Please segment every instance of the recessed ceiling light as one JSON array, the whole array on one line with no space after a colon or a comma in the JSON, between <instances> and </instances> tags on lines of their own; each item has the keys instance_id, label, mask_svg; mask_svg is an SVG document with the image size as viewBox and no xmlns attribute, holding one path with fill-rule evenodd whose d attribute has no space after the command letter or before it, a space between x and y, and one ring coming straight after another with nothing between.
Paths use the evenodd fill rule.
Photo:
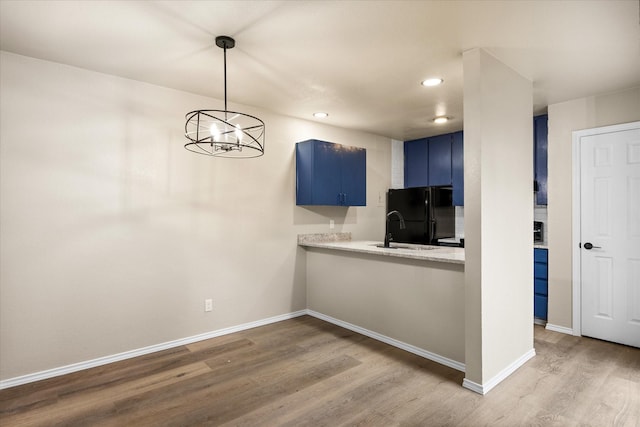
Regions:
<instances>
[{"instance_id":1,"label":"recessed ceiling light","mask_svg":"<svg viewBox=\"0 0 640 427\"><path fill-rule=\"evenodd\" d=\"M433 122L437 124L442 124L448 122L449 118L445 116L441 116L433 119Z\"/></svg>"},{"instance_id":2,"label":"recessed ceiling light","mask_svg":"<svg viewBox=\"0 0 640 427\"><path fill-rule=\"evenodd\" d=\"M317 112L312 115L316 118L324 118L328 117L328 113L324 112Z\"/></svg>"},{"instance_id":3,"label":"recessed ceiling light","mask_svg":"<svg viewBox=\"0 0 640 427\"><path fill-rule=\"evenodd\" d=\"M421 83L423 86L430 87L437 86L443 83L443 79L439 78L428 78L430 79L423 80Z\"/></svg>"}]
</instances>

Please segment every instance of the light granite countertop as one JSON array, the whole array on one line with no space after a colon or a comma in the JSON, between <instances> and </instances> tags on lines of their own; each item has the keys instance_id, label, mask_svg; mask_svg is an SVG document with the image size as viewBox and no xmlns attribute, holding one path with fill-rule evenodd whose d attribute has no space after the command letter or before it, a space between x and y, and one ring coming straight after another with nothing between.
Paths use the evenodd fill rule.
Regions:
<instances>
[{"instance_id":1,"label":"light granite countertop","mask_svg":"<svg viewBox=\"0 0 640 427\"><path fill-rule=\"evenodd\" d=\"M541 242L534 242L533 247L537 249L548 249L548 243L545 241ZM460 242L460 238L458 237L459 238L441 239L438 242L459 244Z\"/></svg>"},{"instance_id":2,"label":"light granite countertop","mask_svg":"<svg viewBox=\"0 0 640 427\"><path fill-rule=\"evenodd\" d=\"M390 248L376 247L383 242L369 241L352 241L350 233L329 233L325 234L298 235L298 244L304 247L346 251L383 256L413 259L419 260L457 264L464 265L465 259L465 253L464 248L437 246L406 244L402 243L396 244L392 243Z\"/></svg>"}]
</instances>

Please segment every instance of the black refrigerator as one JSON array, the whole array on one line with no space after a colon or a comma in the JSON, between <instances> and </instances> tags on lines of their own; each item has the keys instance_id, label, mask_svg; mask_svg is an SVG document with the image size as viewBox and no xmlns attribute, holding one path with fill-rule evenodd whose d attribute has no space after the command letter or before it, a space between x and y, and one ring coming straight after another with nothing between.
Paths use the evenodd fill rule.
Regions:
<instances>
[{"instance_id":1,"label":"black refrigerator","mask_svg":"<svg viewBox=\"0 0 640 427\"><path fill-rule=\"evenodd\" d=\"M438 239L451 238L455 237L455 209L452 202L452 187L415 187L403 189L390 189L387 194L387 213L395 210L401 214L404 220L405 228L401 230L399 218L395 215L388 216L388 228L387 233L391 232L391 241L395 242L436 245Z\"/></svg>"}]
</instances>

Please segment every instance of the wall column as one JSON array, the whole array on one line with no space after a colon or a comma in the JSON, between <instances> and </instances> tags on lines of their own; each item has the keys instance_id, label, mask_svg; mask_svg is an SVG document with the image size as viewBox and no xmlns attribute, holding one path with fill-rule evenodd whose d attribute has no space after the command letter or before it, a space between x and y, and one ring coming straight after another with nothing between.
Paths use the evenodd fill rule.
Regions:
<instances>
[{"instance_id":1,"label":"wall column","mask_svg":"<svg viewBox=\"0 0 640 427\"><path fill-rule=\"evenodd\" d=\"M465 358L466 372L463 386L479 393L486 393L535 354L533 347L533 251L532 232L533 210L533 140L532 83L485 51L478 48L463 52L464 86L465 231L466 260L465 267Z\"/></svg>"}]
</instances>

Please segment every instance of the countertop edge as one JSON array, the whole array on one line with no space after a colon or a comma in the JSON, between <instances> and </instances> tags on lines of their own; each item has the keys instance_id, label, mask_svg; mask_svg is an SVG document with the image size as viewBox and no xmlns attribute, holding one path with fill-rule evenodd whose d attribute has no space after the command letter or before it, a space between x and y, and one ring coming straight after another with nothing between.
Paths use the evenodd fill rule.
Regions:
<instances>
[{"instance_id":1,"label":"countertop edge","mask_svg":"<svg viewBox=\"0 0 640 427\"><path fill-rule=\"evenodd\" d=\"M465 262L464 257L464 249L460 248L440 247L436 247L433 249L393 249L379 248L374 246L380 242L365 241L316 242L310 242L298 243L303 247L336 250L382 256L410 259L424 261L437 262L460 265L464 266Z\"/></svg>"}]
</instances>

